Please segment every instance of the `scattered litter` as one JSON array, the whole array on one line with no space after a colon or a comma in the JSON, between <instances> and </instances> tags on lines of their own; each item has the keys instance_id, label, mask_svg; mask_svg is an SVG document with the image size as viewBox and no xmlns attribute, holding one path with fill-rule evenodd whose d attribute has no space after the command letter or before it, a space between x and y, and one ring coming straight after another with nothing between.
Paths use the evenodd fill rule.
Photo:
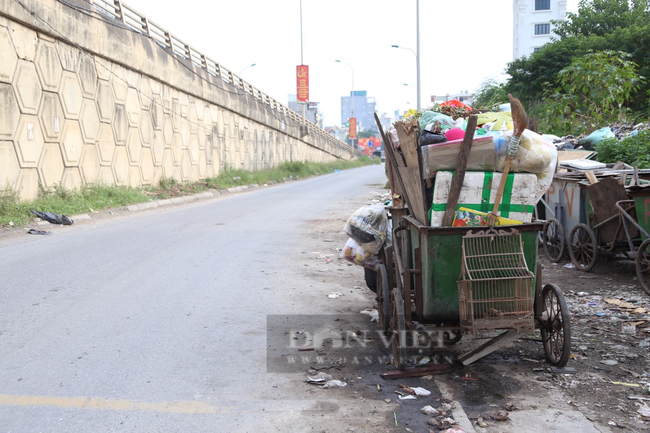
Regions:
<instances>
[{"instance_id":1,"label":"scattered litter","mask_svg":"<svg viewBox=\"0 0 650 433\"><path fill-rule=\"evenodd\" d=\"M344 387L348 384L339 380L330 380L323 384L321 387L327 389L327 388Z\"/></svg>"},{"instance_id":2,"label":"scattered litter","mask_svg":"<svg viewBox=\"0 0 650 433\"><path fill-rule=\"evenodd\" d=\"M328 298L333 299L340 298L338 297L343 296L343 294L342 292L331 292L328 296Z\"/></svg>"},{"instance_id":3,"label":"scattered litter","mask_svg":"<svg viewBox=\"0 0 650 433\"><path fill-rule=\"evenodd\" d=\"M635 384L622 382L616 382L612 381L611 383L616 385L620 385L632 387L640 387L640 385L639 384Z\"/></svg>"},{"instance_id":4,"label":"scattered litter","mask_svg":"<svg viewBox=\"0 0 650 433\"><path fill-rule=\"evenodd\" d=\"M307 382L309 383L318 384L325 383L332 380L332 376L326 373L322 372L321 372L316 375L316 376L312 377L308 376L307 378Z\"/></svg>"},{"instance_id":5,"label":"scattered litter","mask_svg":"<svg viewBox=\"0 0 650 433\"><path fill-rule=\"evenodd\" d=\"M423 388L419 387L414 387L416 388L411 388L415 393L416 396L427 396L431 395L431 392Z\"/></svg>"},{"instance_id":6,"label":"scattered litter","mask_svg":"<svg viewBox=\"0 0 650 433\"><path fill-rule=\"evenodd\" d=\"M374 309L370 310L364 310L360 311L360 314L364 314L370 316L372 322L378 321L379 318L377 309Z\"/></svg>"},{"instance_id":7,"label":"scattered litter","mask_svg":"<svg viewBox=\"0 0 650 433\"><path fill-rule=\"evenodd\" d=\"M508 412L504 410L500 410L494 415L494 419L498 421L503 421L507 420L509 416L509 412Z\"/></svg>"},{"instance_id":8,"label":"scattered litter","mask_svg":"<svg viewBox=\"0 0 650 433\"><path fill-rule=\"evenodd\" d=\"M393 401L390 399L384 399L384 401L388 404L389 404Z\"/></svg>"},{"instance_id":9,"label":"scattered litter","mask_svg":"<svg viewBox=\"0 0 650 433\"><path fill-rule=\"evenodd\" d=\"M69 225L73 225L74 221L68 217L64 215L60 215L49 212L42 212L32 209L31 212L37 217L54 224Z\"/></svg>"},{"instance_id":10,"label":"scattered litter","mask_svg":"<svg viewBox=\"0 0 650 433\"><path fill-rule=\"evenodd\" d=\"M466 430L459 426L454 426L456 427L449 428L443 431L442 433L466 433Z\"/></svg>"},{"instance_id":11,"label":"scattered litter","mask_svg":"<svg viewBox=\"0 0 650 433\"><path fill-rule=\"evenodd\" d=\"M568 263L564 265L564 268L573 269L576 267L572 264L574 263Z\"/></svg>"},{"instance_id":12,"label":"scattered litter","mask_svg":"<svg viewBox=\"0 0 650 433\"><path fill-rule=\"evenodd\" d=\"M437 409L441 412L447 412L451 410L452 408L451 404L447 403L442 403L439 409Z\"/></svg>"},{"instance_id":13,"label":"scattered litter","mask_svg":"<svg viewBox=\"0 0 650 433\"><path fill-rule=\"evenodd\" d=\"M587 296L590 294L587 292L577 292L576 295L581 296ZM565 267L567 267L566 265Z\"/></svg>"},{"instance_id":14,"label":"scattered litter","mask_svg":"<svg viewBox=\"0 0 650 433\"><path fill-rule=\"evenodd\" d=\"M423 356L417 363L417 366L422 366L427 364L431 362L431 358L427 356Z\"/></svg>"},{"instance_id":15,"label":"scattered litter","mask_svg":"<svg viewBox=\"0 0 650 433\"><path fill-rule=\"evenodd\" d=\"M641 405L637 411L639 413L644 417L646 417L650 418L650 407L646 404L644 403L642 407Z\"/></svg>"},{"instance_id":16,"label":"scattered litter","mask_svg":"<svg viewBox=\"0 0 650 433\"><path fill-rule=\"evenodd\" d=\"M426 415L437 416L439 415L439 411L429 405L425 406L420 409L421 413L422 413Z\"/></svg>"},{"instance_id":17,"label":"scattered litter","mask_svg":"<svg viewBox=\"0 0 650 433\"><path fill-rule=\"evenodd\" d=\"M30 229L27 233L29 234L36 235L51 235L52 233L53 232L38 230L34 229Z\"/></svg>"},{"instance_id":18,"label":"scattered litter","mask_svg":"<svg viewBox=\"0 0 650 433\"><path fill-rule=\"evenodd\" d=\"M613 366L618 364L618 361L614 360L603 360L599 362L604 365Z\"/></svg>"},{"instance_id":19,"label":"scattered litter","mask_svg":"<svg viewBox=\"0 0 650 433\"><path fill-rule=\"evenodd\" d=\"M398 398L401 400L413 400L418 399L413 395L398 395Z\"/></svg>"}]
</instances>

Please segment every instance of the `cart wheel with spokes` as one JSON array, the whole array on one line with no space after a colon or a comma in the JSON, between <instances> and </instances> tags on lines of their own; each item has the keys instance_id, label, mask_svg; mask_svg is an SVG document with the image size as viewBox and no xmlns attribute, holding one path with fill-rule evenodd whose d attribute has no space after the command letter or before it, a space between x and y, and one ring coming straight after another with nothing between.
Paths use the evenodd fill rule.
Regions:
<instances>
[{"instance_id":1,"label":"cart wheel with spokes","mask_svg":"<svg viewBox=\"0 0 650 433\"><path fill-rule=\"evenodd\" d=\"M556 218L550 218L545 225L542 234L542 241L546 255L550 261L556 263L561 259L564 252L565 243L564 230L561 223Z\"/></svg>"},{"instance_id":2,"label":"cart wheel with spokes","mask_svg":"<svg viewBox=\"0 0 650 433\"><path fill-rule=\"evenodd\" d=\"M380 264L377 268L377 290L376 295L378 306L379 323L382 330L385 334L388 334L391 328L390 315L390 294L386 268L384 264Z\"/></svg>"},{"instance_id":3,"label":"cart wheel with spokes","mask_svg":"<svg viewBox=\"0 0 650 433\"><path fill-rule=\"evenodd\" d=\"M571 343L570 320L568 308L561 290L556 284L546 284L542 291L542 316L540 319L540 330L544 349L548 362L555 366L562 367L566 365L570 356Z\"/></svg>"},{"instance_id":4,"label":"cart wheel with spokes","mask_svg":"<svg viewBox=\"0 0 650 433\"><path fill-rule=\"evenodd\" d=\"M404 302L401 290L398 288L393 288L391 295L391 325L392 337L391 341L392 345L393 361L395 368L402 371L405 367L406 355L406 327L404 311Z\"/></svg>"},{"instance_id":5,"label":"cart wheel with spokes","mask_svg":"<svg viewBox=\"0 0 650 433\"><path fill-rule=\"evenodd\" d=\"M573 263L577 269L586 272L590 270L595 266L598 256L598 249L596 235L594 231L587 225L582 223L576 225L570 233L570 237L569 254Z\"/></svg>"},{"instance_id":6,"label":"cart wheel with spokes","mask_svg":"<svg viewBox=\"0 0 650 433\"><path fill-rule=\"evenodd\" d=\"M636 273L639 283L646 293L650 294L650 239L646 239L639 247L635 261L636 265Z\"/></svg>"}]
</instances>

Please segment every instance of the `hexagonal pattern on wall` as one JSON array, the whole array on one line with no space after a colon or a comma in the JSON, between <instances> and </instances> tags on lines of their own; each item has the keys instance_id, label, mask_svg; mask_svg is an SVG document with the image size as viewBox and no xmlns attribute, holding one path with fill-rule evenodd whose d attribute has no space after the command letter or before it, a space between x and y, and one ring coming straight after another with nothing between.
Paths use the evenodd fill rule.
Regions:
<instances>
[{"instance_id":1,"label":"hexagonal pattern on wall","mask_svg":"<svg viewBox=\"0 0 650 433\"><path fill-rule=\"evenodd\" d=\"M131 127L135 126L139 126L140 122L140 114L141 109L138 97L137 90L133 88L128 88L125 104L127 115L128 120Z\"/></svg>"},{"instance_id":2,"label":"hexagonal pattern on wall","mask_svg":"<svg viewBox=\"0 0 650 433\"><path fill-rule=\"evenodd\" d=\"M82 94L87 98L94 98L97 87L98 78L94 60L90 55L84 53L80 57L77 72L81 86Z\"/></svg>"},{"instance_id":3,"label":"hexagonal pattern on wall","mask_svg":"<svg viewBox=\"0 0 650 433\"><path fill-rule=\"evenodd\" d=\"M63 42L58 39L55 44L59 59L64 70L73 72L76 70L80 55L79 49Z\"/></svg>"},{"instance_id":4,"label":"hexagonal pattern on wall","mask_svg":"<svg viewBox=\"0 0 650 433\"><path fill-rule=\"evenodd\" d=\"M152 185L154 177L154 167L151 149L147 148L143 148L140 161L141 179L143 185Z\"/></svg>"},{"instance_id":5,"label":"hexagonal pattern on wall","mask_svg":"<svg viewBox=\"0 0 650 433\"><path fill-rule=\"evenodd\" d=\"M171 117L167 116L165 116L165 118L163 122L163 126L162 130L163 134L163 138L165 145L165 147L171 147L173 142L174 131L173 130Z\"/></svg>"},{"instance_id":6,"label":"hexagonal pattern on wall","mask_svg":"<svg viewBox=\"0 0 650 433\"><path fill-rule=\"evenodd\" d=\"M78 167L70 167L65 169L62 178L61 185L65 188L69 190L79 190L83 186L83 182L81 177L80 172Z\"/></svg>"},{"instance_id":7,"label":"hexagonal pattern on wall","mask_svg":"<svg viewBox=\"0 0 650 433\"><path fill-rule=\"evenodd\" d=\"M122 66L118 65L113 65L113 74L109 75L112 88L114 96L115 102L121 104L125 104L128 90L128 87L126 79L126 70Z\"/></svg>"},{"instance_id":8,"label":"hexagonal pattern on wall","mask_svg":"<svg viewBox=\"0 0 650 433\"><path fill-rule=\"evenodd\" d=\"M156 130L161 130L163 127L164 118L164 114L162 102L160 95L153 95L153 99L150 110L152 119L153 128Z\"/></svg>"},{"instance_id":9,"label":"hexagonal pattern on wall","mask_svg":"<svg viewBox=\"0 0 650 433\"><path fill-rule=\"evenodd\" d=\"M143 76L140 80L140 84L138 90L138 94L140 102L141 108L143 110L150 110L153 102L153 94L151 86L151 82L152 80L148 77Z\"/></svg>"},{"instance_id":10,"label":"hexagonal pattern on wall","mask_svg":"<svg viewBox=\"0 0 650 433\"><path fill-rule=\"evenodd\" d=\"M61 145L64 162L66 167L74 167L78 166L83 148L84 142L79 122L72 120L65 120L62 133Z\"/></svg>"},{"instance_id":11,"label":"hexagonal pattern on wall","mask_svg":"<svg viewBox=\"0 0 650 433\"><path fill-rule=\"evenodd\" d=\"M113 132L110 125L103 123L100 125L97 143L99 153L100 165L111 165L112 159L115 152L116 146L114 141Z\"/></svg>"},{"instance_id":12,"label":"hexagonal pattern on wall","mask_svg":"<svg viewBox=\"0 0 650 433\"><path fill-rule=\"evenodd\" d=\"M139 164L143 146L142 146L139 132L137 128L129 128L126 148L127 147L130 165L135 165Z\"/></svg>"},{"instance_id":13,"label":"hexagonal pattern on wall","mask_svg":"<svg viewBox=\"0 0 650 433\"><path fill-rule=\"evenodd\" d=\"M115 115L115 103L113 94L109 82L101 80L99 80L97 86L97 95L95 100L97 105L100 121L110 123Z\"/></svg>"},{"instance_id":14,"label":"hexagonal pattern on wall","mask_svg":"<svg viewBox=\"0 0 650 433\"><path fill-rule=\"evenodd\" d=\"M14 81L14 88L16 92L16 98L20 108L21 113L26 114L36 114L38 109L42 93L41 86L34 63L20 60L17 66Z\"/></svg>"},{"instance_id":15,"label":"hexagonal pattern on wall","mask_svg":"<svg viewBox=\"0 0 650 433\"><path fill-rule=\"evenodd\" d=\"M53 142L58 141L61 135L63 120L64 122L64 115L58 95L57 93L43 92L42 100L40 104L38 115L45 141Z\"/></svg>"},{"instance_id":16,"label":"hexagonal pattern on wall","mask_svg":"<svg viewBox=\"0 0 650 433\"><path fill-rule=\"evenodd\" d=\"M18 58L29 62L33 62L35 58L36 49L38 42L38 36L36 32L29 28L10 22L9 26L11 38Z\"/></svg>"},{"instance_id":17,"label":"hexagonal pattern on wall","mask_svg":"<svg viewBox=\"0 0 650 433\"><path fill-rule=\"evenodd\" d=\"M126 186L128 181L128 176L130 164L126 147L120 146L115 148L114 158L113 163L113 168L116 184L122 186Z\"/></svg>"},{"instance_id":18,"label":"hexagonal pattern on wall","mask_svg":"<svg viewBox=\"0 0 650 433\"><path fill-rule=\"evenodd\" d=\"M128 122L124 105L116 104L115 109L114 119L112 123L114 134L115 140L117 145L125 145L126 143L128 132L129 131Z\"/></svg>"},{"instance_id":19,"label":"hexagonal pattern on wall","mask_svg":"<svg viewBox=\"0 0 650 433\"><path fill-rule=\"evenodd\" d=\"M163 172L163 176L166 178L171 178L174 176L175 170L174 160L171 149L164 149L163 160L162 164Z\"/></svg>"},{"instance_id":20,"label":"hexagonal pattern on wall","mask_svg":"<svg viewBox=\"0 0 650 433\"><path fill-rule=\"evenodd\" d=\"M18 59L7 28L5 27L0 27L0 82L10 83L14 75Z\"/></svg>"},{"instance_id":21,"label":"hexagonal pattern on wall","mask_svg":"<svg viewBox=\"0 0 650 433\"><path fill-rule=\"evenodd\" d=\"M34 200L38 197L39 187L39 178L37 168L22 168L20 171L16 185L16 191L21 201L30 201Z\"/></svg>"},{"instance_id":22,"label":"hexagonal pattern on wall","mask_svg":"<svg viewBox=\"0 0 650 433\"><path fill-rule=\"evenodd\" d=\"M112 167L108 166L101 166L100 169L98 179L98 184L101 185L111 186L115 185L115 181L114 174Z\"/></svg>"},{"instance_id":23,"label":"hexagonal pattern on wall","mask_svg":"<svg viewBox=\"0 0 650 433\"><path fill-rule=\"evenodd\" d=\"M180 167L181 181L184 182L189 182L191 175L191 166L192 166L190 157L189 150L185 149L182 152Z\"/></svg>"},{"instance_id":24,"label":"hexagonal pattern on wall","mask_svg":"<svg viewBox=\"0 0 650 433\"><path fill-rule=\"evenodd\" d=\"M29 115L22 115L18 124L15 141L16 151L21 168L34 168L36 167L44 145L44 140L37 116Z\"/></svg>"},{"instance_id":25,"label":"hexagonal pattern on wall","mask_svg":"<svg viewBox=\"0 0 650 433\"><path fill-rule=\"evenodd\" d=\"M140 119L140 125L139 129L141 134L142 145L146 147L150 147L153 139L153 135L154 131L150 114L148 111L142 111L142 115Z\"/></svg>"},{"instance_id":26,"label":"hexagonal pattern on wall","mask_svg":"<svg viewBox=\"0 0 650 433\"><path fill-rule=\"evenodd\" d=\"M97 141L99 131L100 123L95 103L92 100L84 99L82 103L80 118L79 122L80 122L82 134L86 143L93 144Z\"/></svg>"},{"instance_id":27,"label":"hexagonal pattern on wall","mask_svg":"<svg viewBox=\"0 0 650 433\"><path fill-rule=\"evenodd\" d=\"M36 56L36 70L41 81L42 89L46 91L57 92L63 69L54 43L49 41L41 40L38 45Z\"/></svg>"},{"instance_id":28,"label":"hexagonal pattern on wall","mask_svg":"<svg viewBox=\"0 0 650 433\"><path fill-rule=\"evenodd\" d=\"M99 177L99 172L100 166L97 146L93 145L85 145L83 149L81 158L80 169L84 183L88 185L96 185Z\"/></svg>"},{"instance_id":29,"label":"hexagonal pattern on wall","mask_svg":"<svg viewBox=\"0 0 650 433\"><path fill-rule=\"evenodd\" d=\"M194 165L198 163L200 151L199 146L197 134L191 134L190 138L189 149L190 160L192 165Z\"/></svg>"},{"instance_id":30,"label":"hexagonal pattern on wall","mask_svg":"<svg viewBox=\"0 0 650 433\"><path fill-rule=\"evenodd\" d=\"M18 161L16 155L13 143L10 141L0 141L0 189L10 188L12 191L16 183L20 170L20 166Z\"/></svg>"},{"instance_id":31,"label":"hexagonal pattern on wall","mask_svg":"<svg viewBox=\"0 0 650 433\"><path fill-rule=\"evenodd\" d=\"M19 107L12 86L9 84L4 84L0 83L0 139L13 139L20 116Z\"/></svg>"},{"instance_id":32,"label":"hexagonal pattern on wall","mask_svg":"<svg viewBox=\"0 0 650 433\"><path fill-rule=\"evenodd\" d=\"M153 138L151 146L152 154L154 161L154 166L162 166L163 158L165 147L162 136L162 132L158 131L153 131Z\"/></svg>"},{"instance_id":33,"label":"hexagonal pattern on wall","mask_svg":"<svg viewBox=\"0 0 650 433\"><path fill-rule=\"evenodd\" d=\"M38 166L41 182L46 189L51 189L61 182L63 173L65 168L58 143L45 143Z\"/></svg>"},{"instance_id":34,"label":"hexagonal pattern on wall","mask_svg":"<svg viewBox=\"0 0 650 433\"><path fill-rule=\"evenodd\" d=\"M69 119L79 119L80 112L83 99L83 96L79 82L76 75L72 72L64 71L62 77L60 89L60 94L63 110L64 108L65 117Z\"/></svg>"},{"instance_id":35,"label":"hexagonal pattern on wall","mask_svg":"<svg viewBox=\"0 0 650 433\"><path fill-rule=\"evenodd\" d=\"M127 185L133 188L137 188L141 186L142 185L141 180L141 175L140 170L138 166L130 166L129 168Z\"/></svg>"}]
</instances>

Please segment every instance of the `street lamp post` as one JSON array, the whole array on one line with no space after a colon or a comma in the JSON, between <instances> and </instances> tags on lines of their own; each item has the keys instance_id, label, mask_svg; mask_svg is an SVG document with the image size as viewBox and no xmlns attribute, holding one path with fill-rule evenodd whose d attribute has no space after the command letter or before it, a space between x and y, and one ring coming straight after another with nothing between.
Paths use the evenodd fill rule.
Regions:
<instances>
[{"instance_id":1,"label":"street lamp post","mask_svg":"<svg viewBox=\"0 0 650 433\"><path fill-rule=\"evenodd\" d=\"M353 68L350 64L342 62L339 60L335 60L335 62L343 64L351 68L351 83L352 87L351 96L351 113L350 117L354 117L354 72Z\"/></svg>"},{"instance_id":2,"label":"street lamp post","mask_svg":"<svg viewBox=\"0 0 650 433\"><path fill-rule=\"evenodd\" d=\"M417 106L418 112L421 108L421 97L420 92L421 94L420 71L419 60L419 56L416 52L409 48L403 47L398 46L400 45L391 45L392 48L395 48L407 50L413 53L415 57L416 61L417 79L417 84L416 82L417 90ZM418 47L419 45L419 37L418 39Z\"/></svg>"},{"instance_id":3,"label":"street lamp post","mask_svg":"<svg viewBox=\"0 0 650 433\"><path fill-rule=\"evenodd\" d=\"M256 63L255 63L251 64L251 65L244 68L239 72L239 76L241 77L242 73L246 70L255 66L256 66Z\"/></svg>"}]
</instances>

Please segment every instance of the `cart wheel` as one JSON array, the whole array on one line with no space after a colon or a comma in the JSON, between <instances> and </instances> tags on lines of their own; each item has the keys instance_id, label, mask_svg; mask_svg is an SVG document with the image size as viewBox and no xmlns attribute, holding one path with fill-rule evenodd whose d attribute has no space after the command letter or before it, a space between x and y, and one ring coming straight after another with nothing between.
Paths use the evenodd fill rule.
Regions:
<instances>
[{"instance_id":1,"label":"cart wheel","mask_svg":"<svg viewBox=\"0 0 650 433\"><path fill-rule=\"evenodd\" d=\"M377 268L377 296L379 323L382 330L385 334L388 334L391 328L390 317L390 294L386 269L385 264L380 264Z\"/></svg>"},{"instance_id":2,"label":"cart wheel","mask_svg":"<svg viewBox=\"0 0 650 433\"><path fill-rule=\"evenodd\" d=\"M367 286L372 292L376 293L377 291L377 273L375 270L364 267L364 278Z\"/></svg>"},{"instance_id":3,"label":"cart wheel","mask_svg":"<svg viewBox=\"0 0 650 433\"><path fill-rule=\"evenodd\" d=\"M400 289L394 288L391 293L391 319L392 341L392 349L394 366L399 370L403 370L405 367L406 353L406 328L404 310L404 303L402 293Z\"/></svg>"},{"instance_id":4,"label":"cart wheel","mask_svg":"<svg viewBox=\"0 0 650 433\"><path fill-rule=\"evenodd\" d=\"M542 235L542 242L547 256L550 261L556 263L561 259L564 251L565 243L564 230L560 222L554 218L550 218L544 227Z\"/></svg>"},{"instance_id":5,"label":"cart wheel","mask_svg":"<svg viewBox=\"0 0 650 433\"><path fill-rule=\"evenodd\" d=\"M650 294L650 239L646 239L641 245L638 250L635 262L636 262L636 274L639 282L646 293Z\"/></svg>"},{"instance_id":6,"label":"cart wheel","mask_svg":"<svg viewBox=\"0 0 650 433\"><path fill-rule=\"evenodd\" d=\"M588 225L580 223L576 225L571 232L570 237L569 254L573 263L577 269L586 272L592 269L596 263L598 255L598 249L596 241L596 236L593 230Z\"/></svg>"},{"instance_id":7,"label":"cart wheel","mask_svg":"<svg viewBox=\"0 0 650 433\"><path fill-rule=\"evenodd\" d=\"M571 344L569 311L562 292L560 288L554 284L546 284L542 291L542 297L543 307L540 328L543 345L546 356L549 363L556 366L561 367L565 366L569 360Z\"/></svg>"}]
</instances>

